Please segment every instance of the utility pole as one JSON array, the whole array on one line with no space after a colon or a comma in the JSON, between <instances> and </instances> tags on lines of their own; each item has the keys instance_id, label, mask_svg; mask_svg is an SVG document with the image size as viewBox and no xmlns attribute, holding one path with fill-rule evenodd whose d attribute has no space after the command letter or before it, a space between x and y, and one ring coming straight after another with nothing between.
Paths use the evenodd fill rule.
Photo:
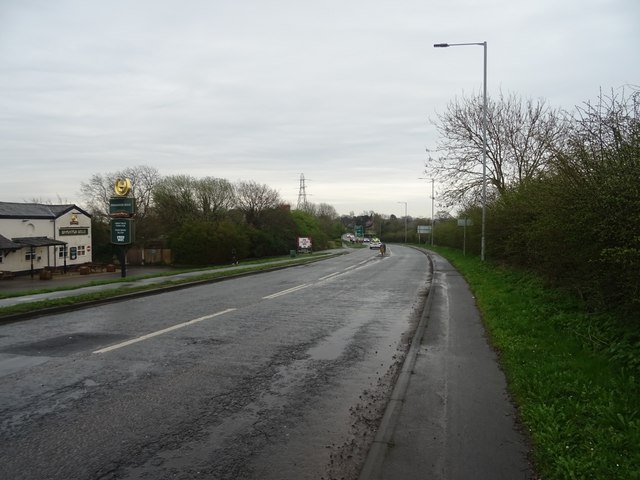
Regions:
<instances>
[{"instance_id":1,"label":"utility pole","mask_svg":"<svg viewBox=\"0 0 640 480\"><path fill-rule=\"evenodd\" d=\"M407 224L408 220L407 215L407 206L408 202L398 202L396 203L403 204L404 204L405 208L405 217L404 215L405 221L405 237L404 242L406 245L407 241Z\"/></svg>"}]
</instances>

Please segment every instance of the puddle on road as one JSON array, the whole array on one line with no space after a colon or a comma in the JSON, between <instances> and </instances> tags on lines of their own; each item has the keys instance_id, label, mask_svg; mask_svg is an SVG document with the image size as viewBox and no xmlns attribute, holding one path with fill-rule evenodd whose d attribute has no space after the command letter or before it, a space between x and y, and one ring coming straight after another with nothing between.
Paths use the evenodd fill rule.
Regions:
<instances>
[{"instance_id":1,"label":"puddle on road","mask_svg":"<svg viewBox=\"0 0 640 480\"><path fill-rule=\"evenodd\" d=\"M350 324L334 332L323 340L317 345L309 349L307 353L311 358L313 360L335 360L340 357L347 347L353 340L354 336L360 328L361 324Z\"/></svg>"},{"instance_id":2,"label":"puddle on road","mask_svg":"<svg viewBox=\"0 0 640 480\"><path fill-rule=\"evenodd\" d=\"M77 332L63 335L38 341L10 346L0 349L0 353L28 356L41 357L45 356L50 357L61 357L91 349L103 345L112 343L127 338L125 335L95 332Z\"/></svg>"}]
</instances>

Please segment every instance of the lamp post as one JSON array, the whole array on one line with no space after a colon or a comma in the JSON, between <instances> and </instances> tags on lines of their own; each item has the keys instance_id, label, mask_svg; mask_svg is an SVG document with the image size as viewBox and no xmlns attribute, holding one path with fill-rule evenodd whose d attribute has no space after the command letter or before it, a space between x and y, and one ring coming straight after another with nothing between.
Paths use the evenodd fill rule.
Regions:
<instances>
[{"instance_id":1,"label":"lamp post","mask_svg":"<svg viewBox=\"0 0 640 480\"><path fill-rule=\"evenodd\" d=\"M405 217L404 215L405 221L405 238L404 242L406 245L407 241L407 206L408 202L397 202L397 203L406 205L405 206Z\"/></svg>"},{"instance_id":2,"label":"lamp post","mask_svg":"<svg viewBox=\"0 0 640 480\"><path fill-rule=\"evenodd\" d=\"M472 43L440 43L434 44L434 48L445 48L455 46L482 46L484 51L484 64L483 87L483 155L482 194L482 216L481 239L481 260L485 261L485 234L486 212L486 168L487 146L486 132L487 128L487 41L482 42Z\"/></svg>"},{"instance_id":3,"label":"lamp post","mask_svg":"<svg viewBox=\"0 0 640 480\"><path fill-rule=\"evenodd\" d=\"M431 246L434 246L434 228L435 224L434 211L434 204L435 200L434 191L434 180L432 177L431 179L423 177L419 177L419 179L431 180L431 187L432 185L431 193L431 229L432 227L431 234Z\"/></svg>"}]
</instances>

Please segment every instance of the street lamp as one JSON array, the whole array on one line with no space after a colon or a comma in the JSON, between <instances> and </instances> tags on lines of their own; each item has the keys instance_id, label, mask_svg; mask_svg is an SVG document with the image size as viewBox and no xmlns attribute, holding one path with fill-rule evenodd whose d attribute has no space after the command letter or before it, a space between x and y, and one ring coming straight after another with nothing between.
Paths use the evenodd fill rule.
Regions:
<instances>
[{"instance_id":1,"label":"street lamp","mask_svg":"<svg viewBox=\"0 0 640 480\"><path fill-rule=\"evenodd\" d=\"M397 202L397 203L406 205L405 206L405 217L404 215L405 221L405 238L404 242L406 245L407 241L407 206L408 202Z\"/></svg>"},{"instance_id":2,"label":"street lamp","mask_svg":"<svg viewBox=\"0 0 640 480\"><path fill-rule=\"evenodd\" d=\"M434 192L434 180L432 177L431 179L423 177L417 177L420 179L431 180L431 187L432 185L431 193L431 229L432 227L431 234L431 246L434 246L434 228L435 224L434 211L434 203L435 199Z\"/></svg>"},{"instance_id":3,"label":"street lamp","mask_svg":"<svg viewBox=\"0 0 640 480\"><path fill-rule=\"evenodd\" d=\"M483 88L483 163L482 186L482 221L481 244L481 260L485 261L485 238L486 204L486 168L487 146L486 132L487 128L487 42L469 43L440 43L434 44L434 48L445 48L455 46L482 46L484 50L484 65Z\"/></svg>"}]
</instances>

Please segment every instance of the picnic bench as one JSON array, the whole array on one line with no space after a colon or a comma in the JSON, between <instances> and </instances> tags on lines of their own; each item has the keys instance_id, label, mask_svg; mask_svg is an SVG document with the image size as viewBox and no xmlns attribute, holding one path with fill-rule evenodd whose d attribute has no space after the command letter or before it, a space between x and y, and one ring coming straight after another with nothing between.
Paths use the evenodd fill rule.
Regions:
<instances>
[{"instance_id":1,"label":"picnic bench","mask_svg":"<svg viewBox=\"0 0 640 480\"><path fill-rule=\"evenodd\" d=\"M9 271L0 271L0 279L5 280L11 279L15 276L13 272Z\"/></svg>"}]
</instances>

